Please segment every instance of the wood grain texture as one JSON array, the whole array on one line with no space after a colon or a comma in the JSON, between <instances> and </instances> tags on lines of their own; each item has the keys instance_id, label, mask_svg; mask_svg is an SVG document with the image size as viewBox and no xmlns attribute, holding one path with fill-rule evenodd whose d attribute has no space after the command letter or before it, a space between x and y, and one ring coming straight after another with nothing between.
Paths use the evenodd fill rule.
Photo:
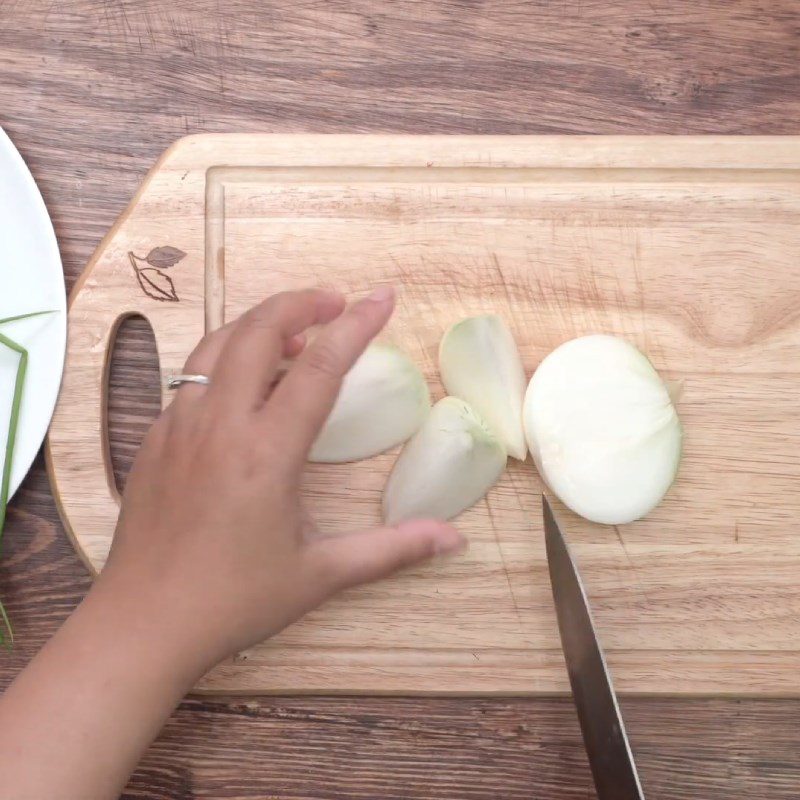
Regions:
<instances>
[{"instance_id":1,"label":"wood grain texture","mask_svg":"<svg viewBox=\"0 0 800 800\"><path fill-rule=\"evenodd\" d=\"M795 0L673 3L630 2L342 2L286 4L205 0L184 4L119 0L3 0L0 4L0 120L30 164L52 213L64 260L67 285L73 282L160 152L183 133L216 131L470 133L797 133L800 128L799 40ZM568 699L483 700L277 699L183 703L135 775L125 796L133 798L495 798L587 798L592 791L572 707ZM786 799L798 797L799 703L787 701L627 700L622 702L650 798ZM13 502L0 569L0 588L15 621L18 638L14 654L0 656L0 685L5 685L68 614L89 586L89 578L61 529L40 460ZM128 323L112 377L112 442L121 478L147 421L139 401L147 386L145 409L152 410L161 398L154 376L155 353L145 323Z\"/></svg>"},{"instance_id":2,"label":"wood grain texture","mask_svg":"<svg viewBox=\"0 0 800 800\"><path fill-rule=\"evenodd\" d=\"M800 694L800 541L785 523L800 517L797 495L797 373L800 227L800 137L333 136L211 134L184 138L168 149L90 261L71 297L66 369L47 449L54 489L68 532L92 570L103 565L119 512L103 428L106 367L118 320L137 312L150 320L158 347L163 383L180 369L202 333L219 327L271 292L321 284L358 296L377 283L399 287L398 309L382 337L408 352L440 398L437 350L446 327L470 314L496 312L508 320L530 376L543 356L568 338L599 331L625 336L645 351L662 374L684 386L680 410L686 433L682 469L666 500L645 519L619 529L588 524L562 509L619 690L628 694ZM551 602L540 519L540 484L531 466L512 462L495 488L457 521L471 543L468 554L347 593L279 635L220 666L199 685L209 691L392 693L553 693L568 689ZM364 529L379 523L380 495L397 451L350 465L310 465L303 488L306 505L325 534Z\"/></svg>"}]
</instances>

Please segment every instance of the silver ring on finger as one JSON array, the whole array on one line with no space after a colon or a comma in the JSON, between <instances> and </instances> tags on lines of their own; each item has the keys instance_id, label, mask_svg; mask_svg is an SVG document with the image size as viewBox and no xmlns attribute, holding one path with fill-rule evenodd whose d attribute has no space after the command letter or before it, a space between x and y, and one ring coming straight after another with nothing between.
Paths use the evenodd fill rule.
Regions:
<instances>
[{"instance_id":1,"label":"silver ring on finger","mask_svg":"<svg viewBox=\"0 0 800 800\"><path fill-rule=\"evenodd\" d=\"M210 377L200 374L179 374L169 378L167 385L168 389L174 390L185 383L193 383L203 385L210 385Z\"/></svg>"}]
</instances>

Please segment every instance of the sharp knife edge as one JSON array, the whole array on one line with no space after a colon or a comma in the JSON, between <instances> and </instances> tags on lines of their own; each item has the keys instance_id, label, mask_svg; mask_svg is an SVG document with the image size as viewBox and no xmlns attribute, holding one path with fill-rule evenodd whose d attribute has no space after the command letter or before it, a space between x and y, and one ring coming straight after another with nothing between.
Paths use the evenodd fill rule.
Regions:
<instances>
[{"instance_id":1,"label":"sharp knife edge","mask_svg":"<svg viewBox=\"0 0 800 800\"><path fill-rule=\"evenodd\" d=\"M577 568L547 498L543 495L543 512L548 563L562 644L577 712L599 800L644 800L644 795L606 661L596 633L586 593Z\"/></svg>"}]
</instances>

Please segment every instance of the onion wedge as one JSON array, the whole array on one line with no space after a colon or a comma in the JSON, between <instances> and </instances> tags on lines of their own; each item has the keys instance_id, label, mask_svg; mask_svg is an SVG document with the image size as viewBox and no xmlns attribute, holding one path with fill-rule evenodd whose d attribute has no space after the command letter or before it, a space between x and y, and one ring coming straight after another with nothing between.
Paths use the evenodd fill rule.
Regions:
<instances>
[{"instance_id":1,"label":"onion wedge","mask_svg":"<svg viewBox=\"0 0 800 800\"><path fill-rule=\"evenodd\" d=\"M390 345L371 344L345 377L334 407L310 451L309 460L316 462L338 463L368 458L405 441L417 431L429 414L431 403L429 389L420 370L402 351Z\"/></svg>"},{"instance_id":2,"label":"onion wedge","mask_svg":"<svg viewBox=\"0 0 800 800\"><path fill-rule=\"evenodd\" d=\"M516 343L505 322L498 315L488 314L464 319L451 327L441 341L439 352L440 373L448 394L465 400L482 417L500 440L509 455L524 462L527 455L527 446L523 429L522 410L526 384L524 369Z\"/></svg>"},{"instance_id":3,"label":"onion wedge","mask_svg":"<svg viewBox=\"0 0 800 800\"><path fill-rule=\"evenodd\" d=\"M383 512L386 523L392 525L409 518L430 517L443 520L453 517L479 500L499 478L506 464L506 454L503 446L486 424L465 401L453 397L446 397L435 404L427 420L401 452L388 479L383 496Z\"/></svg>"}]
</instances>

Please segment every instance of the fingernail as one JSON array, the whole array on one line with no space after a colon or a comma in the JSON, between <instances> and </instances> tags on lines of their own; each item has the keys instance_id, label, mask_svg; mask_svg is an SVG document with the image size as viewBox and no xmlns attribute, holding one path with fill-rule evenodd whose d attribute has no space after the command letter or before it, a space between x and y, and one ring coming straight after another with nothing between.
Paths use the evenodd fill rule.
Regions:
<instances>
[{"instance_id":1,"label":"fingernail","mask_svg":"<svg viewBox=\"0 0 800 800\"><path fill-rule=\"evenodd\" d=\"M439 555L453 555L465 551L468 544L466 538L456 529L448 525L440 531L436 538L435 545L435 552Z\"/></svg>"},{"instance_id":2,"label":"fingernail","mask_svg":"<svg viewBox=\"0 0 800 800\"><path fill-rule=\"evenodd\" d=\"M395 292L394 288L390 285L383 285L375 288L367 297L368 300L381 303L389 301L394 298Z\"/></svg>"},{"instance_id":3,"label":"fingernail","mask_svg":"<svg viewBox=\"0 0 800 800\"><path fill-rule=\"evenodd\" d=\"M400 523L397 527L398 531L421 534L427 534L433 539L435 555L444 555L457 553L467 549L467 540L455 527L444 522L432 519L412 519Z\"/></svg>"}]
</instances>

